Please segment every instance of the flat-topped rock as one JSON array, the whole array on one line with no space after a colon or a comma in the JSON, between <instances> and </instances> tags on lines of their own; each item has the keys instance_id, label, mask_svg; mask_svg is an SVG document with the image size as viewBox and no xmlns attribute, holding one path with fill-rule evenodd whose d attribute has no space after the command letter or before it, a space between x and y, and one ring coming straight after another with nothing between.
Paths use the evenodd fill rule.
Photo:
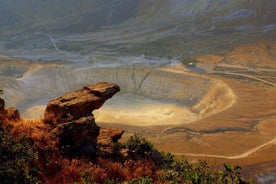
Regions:
<instances>
[{"instance_id":1,"label":"flat-topped rock","mask_svg":"<svg viewBox=\"0 0 276 184\"><path fill-rule=\"evenodd\" d=\"M116 93L120 91L120 87L115 84L107 82L100 82L95 84L86 86L82 89L67 93L62 96L57 98L50 101L49 102L46 108L44 116L45 122L55 125L75 120L79 119L79 118L91 115L92 111L99 109L103 105L106 100L110 98Z\"/></svg>"}]
</instances>

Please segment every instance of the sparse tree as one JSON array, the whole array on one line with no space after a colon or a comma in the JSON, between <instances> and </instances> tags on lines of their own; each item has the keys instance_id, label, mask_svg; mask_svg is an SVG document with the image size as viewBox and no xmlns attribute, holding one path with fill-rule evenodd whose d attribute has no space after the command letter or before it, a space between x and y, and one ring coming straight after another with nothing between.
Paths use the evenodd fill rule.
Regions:
<instances>
[{"instance_id":1,"label":"sparse tree","mask_svg":"<svg viewBox=\"0 0 276 184\"><path fill-rule=\"evenodd\" d=\"M181 57L180 61L186 66L195 67L197 65L198 61L195 57L188 56L184 56L182 57Z\"/></svg>"}]
</instances>

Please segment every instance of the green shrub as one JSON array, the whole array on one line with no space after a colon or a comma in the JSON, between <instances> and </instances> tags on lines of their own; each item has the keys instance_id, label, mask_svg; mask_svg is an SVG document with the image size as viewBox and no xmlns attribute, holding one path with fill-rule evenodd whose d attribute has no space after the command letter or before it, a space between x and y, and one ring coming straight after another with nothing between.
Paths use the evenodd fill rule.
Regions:
<instances>
[{"instance_id":1,"label":"green shrub","mask_svg":"<svg viewBox=\"0 0 276 184\"><path fill-rule=\"evenodd\" d=\"M131 136L129 140L125 143L125 147L128 149L130 154L134 154L139 156L144 157L148 155L154 151L154 149L152 143L151 143L145 139L144 138L140 138L135 135L136 136Z\"/></svg>"},{"instance_id":2,"label":"green shrub","mask_svg":"<svg viewBox=\"0 0 276 184\"><path fill-rule=\"evenodd\" d=\"M133 179L129 181L122 183L125 184L153 184L153 182L154 184L153 179L146 177L140 177L142 178Z\"/></svg>"},{"instance_id":3,"label":"green shrub","mask_svg":"<svg viewBox=\"0 0 276 184\"><path fill-rule=\"evenodd\" d=\"M162 174L158 174L158 179L146 178L140 178L129 181L126 183L136 184L153 183L156 179L160 182L171 183L183 183L202 183L235 184L246 184L249 182L242 180L241 173L241 166L232 166L228 164L224 164L224 170L211 169L208 165L206 161L201 161L197 164L193 164L189 163L185 158L177 159L171 154L169 153L160 152L154 148L152 144L148 141L142 138L136 136L132 136L125 144L125 146L129 151L132 155L138 155L138 160L140 155L143 159L145 156L156 164Z\"/></svg>"},{"instance_id":4,"label":"green shrub","mask_svg":"<svg viewBox=\"0 0 276 184\"><path fill-rule=\"evenodd\" d=\"M228 164L224 164L224 166L225 170L219 170L211 169L208 165L206 161L201 161L200 160L198 164L190 164L187 160L183 159L175 160L177 159L175 159L171 166L171 168L166 170L162 179L169 182L174 183L183 183L183 181L187 181L189 183L203 183L232 184L246 184L250 183L242 179L241 174L241 167L239 166L233 166Z\"/></svg>"},{"instance_id":5,"label":"green shrub","mask_svg":"<svg viewBox=\"0 0 276 184\"><path fill-rule=\"evenodd\" d=\"M160 152L156 150L151 153L151 158L154 162L159 167L162 169L171 169L173 164L175 161L174 155L173 155L170 153Z\"/></svg>"},{"instance_id":6,"label":"green shrub","mask_svg":"<svg viewBox=\"0 0 276 184\"><path fill-rule=\"evenodd\" d=\"M7 127L3 127L2 128L0 124L0 178L1 184L9 184L13 183L14 184L18 183L23 184L39 183L36 177L38 170L34 167L32 167L35 159L34 153L30 149L31 147L26 138L22 137L15 139L10 133L10 129Z\"/></svg>"},{"instance_id":7,"label":"green shrub","mask_svg":"<svg viewBox=\"0 0 276 184\"><path fill-rule=\"evenodd\" d=\"M225 163L224 164L225 171L223 175L223 180L225 183L229 183L233 184L235 183L242 184L246 184L249 182L247 182L243 180L242 181L241 172L241 167L239 166L233 166L229 164Z\"/></svg>"},{"instance_id":8,"label":"green shrub","mask_svg":"<svg viewBox=\"0 0 276 184\"><path fill-rule=\"evenodd\" d=\"M11 136L9 127L1 127L0 123L0 184L7 184L13 183L27 184L40 183L36 177L40 170L40 179L45 183L100 183L113 184L117 183L134 184L171 183L175 184L190 183L197 183L238 184L244 184L248 183L241 178L241 167L224 164L224 170L211 169L204 160L196 164L192 164L183 158L176 158L170 153L159 152L150 142L145 139L134 136L130 138L127 142L117 149L128 148L130 157L122 157L125 159L115 161L113 158L100 157L94 160L89 160L89 158L83 158L69 159L62 157L54 143L47 145L52 142L49 140L39 146L39 141L32 147L26 137ZM36 155L32 149L36 150ZM39 169L34 165L39 165Z\"/></svg>"},{"instance_id":9,"label":"green shrub","mask_svg":"<svg viewBox=\"0 0 276 184\"><path fill-rule=\"evenodd\" d=\"M196 58L188 56L185 56L181 57L180 61L186 66L193 67L195 67L198 62L198 60Z\"/></svg>"}]
</instances>

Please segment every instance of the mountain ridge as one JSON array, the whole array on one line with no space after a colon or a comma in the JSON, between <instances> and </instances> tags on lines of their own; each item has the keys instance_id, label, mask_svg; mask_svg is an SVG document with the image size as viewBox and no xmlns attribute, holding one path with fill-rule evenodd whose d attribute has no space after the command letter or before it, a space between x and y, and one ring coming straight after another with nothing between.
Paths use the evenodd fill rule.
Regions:
<instances>
[{"instance_id":1,"label":"mountain ridge","mask_svg":"<svg viewBox=\"0 0 276 184\"><path fill-rule=\"evenodd\" d=\"M271 40L275 36L276 22L274 16L276 5L274 0L257 1L247 0L242 2L237 0L232 1L224 0L215 1L211 0L205 1L201 0L195 1L187 0L183 1L173 0L152 0L148 1L144 0L135 1L129 0L118 0L114 1L108 0L101 1L97 0L92 1L82 0L77 4L72 1L60 1L56 2L52 1L40 1L28 0L28 3L15 0L11 0L7 2L0 0L1 7L0 14L5 18L1 22L0 32L2 36L0 40L0 49L3 53L7 53L13 49L18 50L53 50L52 44L44 34L49 34L56 39L57 46L62 50L80 52L84 54L89 54L94 51L102 51L106 53L119 53L119 55L146 55L165 58L171 56L175 57L184 54L188 54L215 52L230 49L238 44L256 42L260 40ZM38 36L37 32L46 33Z\"/></svg>"}]
</instances>

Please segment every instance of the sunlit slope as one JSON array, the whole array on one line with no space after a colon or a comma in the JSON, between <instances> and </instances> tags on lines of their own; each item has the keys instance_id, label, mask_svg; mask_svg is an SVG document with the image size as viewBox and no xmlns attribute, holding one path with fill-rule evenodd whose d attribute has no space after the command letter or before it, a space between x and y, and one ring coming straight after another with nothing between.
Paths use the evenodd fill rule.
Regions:
<instances>
[{"instance_id":1,"label":"sunlit slope","mask_svg":"<svg viewBox=\"0 0 276 184\"><path fill-rule=\"evenodd\" d=\"M138 4L134 1L122 0L81 0L77 1L71 0L63 0L55 1L51 0L47 1L27 0L26 1L14 0L4 1L6 0L0 0L0 10L1 20L0 24L1 26L0 30L5 32L7 34L29 31L40 29L47 31L76 32L80 31L84 32L98 28L109 24L120 23L127 19L135 13L135 5ZM10 28L17 28L17 30L7 30ZM113 10L116 13L112 13Z\"/></svg>"},{"instance_id":2,"label":"sunlit slope","mask_svg":"<svg viewBox=\"0 0 276 184\"><path fill-rule=\"evenodd\" d=\"M153 23L156 25L163 23L164 26L172 25L183 25L190 23L199 27L221 25L238 26L247 25L256 26L267 25L275 23L274 15L276 3L272 0L255 1L249 0L242 1L236 0L182 0L140 0L136 1L126 0L80 0L77 2L72 0L46 1L28 0L24 1L16 0L8 0L10 1L0 0L1 29L5 29L5 27L17 27L21 30L27 30L31 28L46 29L49 31L60 30L63 32L74 32L78 31L85 32L93 30L93 28L99 28L103 26L122 23L131 18L136 19L143 19L143 23ZM80 28L75 28L76 25L81 26Z\"/></svg>"},{"instance_id":3,"label":"sunlit slope","mask_svg":"<svg viewBox=\"0 0 276 184\"><path fill-rule=\"evenodd\" d=\"M235 45L265 39L272 39L276 29L275 12L276 2L273 0L256 1L248 0L241 1L237 0L182 0L139 0L135 1L127 0L81 0L76 3L75 1L40 1L30 0L26 1L12 0L6 1L0 0L0 7L1 23L0 30L2 42L0 42L0 49L4 50L15 49L54 49L53 44L46 33L52 35L56 40L56 44L59 49L67 51L78 51L84 54L88 54L96 50L120 53L121 54L142 55L165 57L208 52L215 52L223 50L231 50Z\"/></svg>"}]
</instances>

